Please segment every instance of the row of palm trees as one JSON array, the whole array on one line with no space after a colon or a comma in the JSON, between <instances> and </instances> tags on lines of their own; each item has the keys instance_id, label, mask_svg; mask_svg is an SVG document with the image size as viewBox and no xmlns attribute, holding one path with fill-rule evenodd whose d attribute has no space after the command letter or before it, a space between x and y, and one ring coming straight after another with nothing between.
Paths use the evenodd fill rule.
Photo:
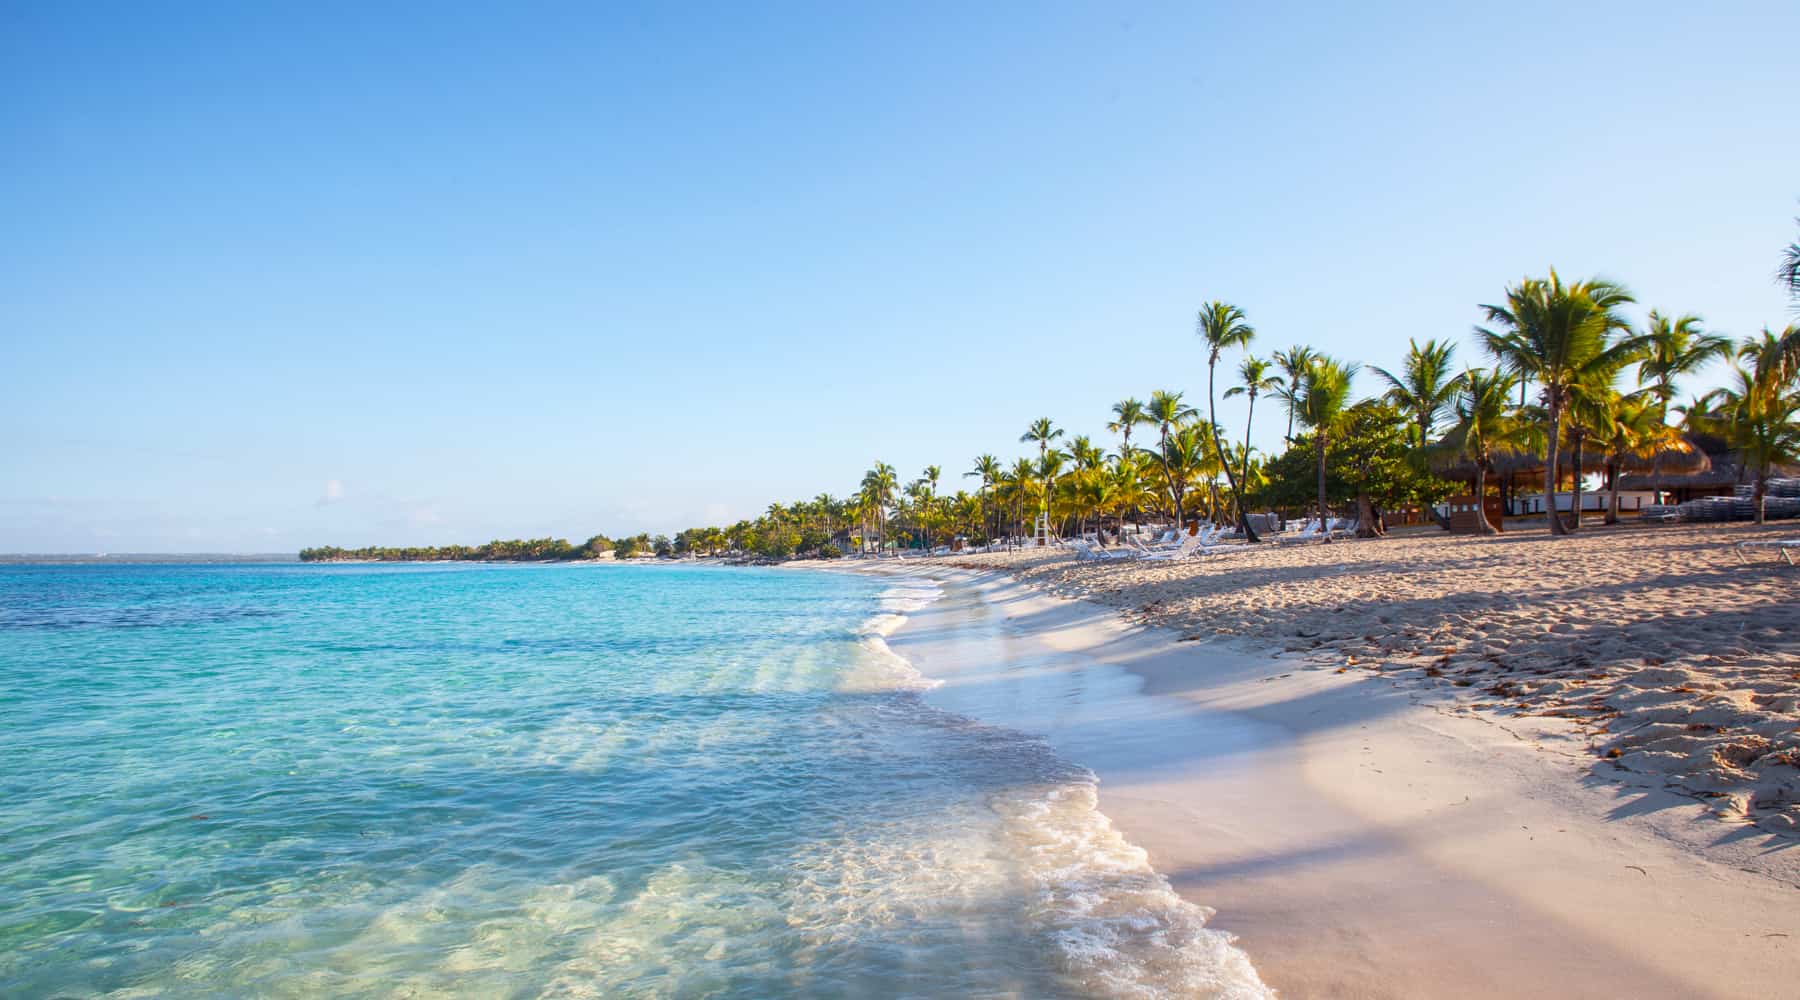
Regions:
<instances>
[{"instance_id":1,"label":"row of palm trees","mask_svg":"<svg viewBox=\"0 0 1800 1000\"><path fill-rule=\"evenodd\" d=\"M1071 436L1047 416L1030 422L1019 440L1034 451L1007 464L991 453L978 456L963 477L978 481L974 492L943 493L938 465L905 483L891 464L875 462L851 497L772 506L763 518L736 526L740 539L782 527L800 551L813 541L847 540L864 550L935 544L959 535L975 540L1029 536L1039 520L1060 532L1150 517L1184 523L1196 516L1236 525L1249 543L1259 540L1249 514L1268 485L1271 459L1250 445L1259 399L1275 398L1286 410L1285 445L1310 450L1318 516L1329 516L1327 481L1337 447L1377 405L1404 418L1408 458L1417 468L1444 470L1464 462L1475 495L1484 497L1501 455L1540 454L1550 533L1559 537L1578 530L1584 475L1599 470L1611 492L1605 520L1617 522L1619 481L1626 468L1650 468L1692 448L1691 434L1722 438L1754 476L1757 519L1763 517L1764 482L1775 469L1800 461L1800 325L1735 342L1705 329L1700 316L1652 311L1640 330L1621 311L1635 300L1625 286L1600 278L1567 282L1554 270L1507 287L1501 302L1479 306L1483 322L1473 329L1488 364L1458 368L1455 345L1446 340L1411 341L1399 370L1371 369L1383 385L1379 397L1358 400L1353 386L1361 367L1300 345L1261 358L1249 352L1258 334L1242 308L1225 301L1209 301L1196 312L1195 331L1207 359L1206 415L1169 388L1116 403L1104 428L1118 440L1112 452L1084 435ZM1247 408L1241 440L1229 434L1216 415L1218 369L1234 352L1242 352L1224 398L1245 397ZM1729 366L1728 384L1677 406L1678 382L1719 361ZM1786 248L1779 277L1800 304L1800 241ZM1442 521L1431 505L1449 492L1444 483L1422 472L1417 507ZM1565 471L1573 473L1572 520L1559 516L1554 501ZM1478 528L1495 531L1481 511Z\"/></svg>"}]
</instances>

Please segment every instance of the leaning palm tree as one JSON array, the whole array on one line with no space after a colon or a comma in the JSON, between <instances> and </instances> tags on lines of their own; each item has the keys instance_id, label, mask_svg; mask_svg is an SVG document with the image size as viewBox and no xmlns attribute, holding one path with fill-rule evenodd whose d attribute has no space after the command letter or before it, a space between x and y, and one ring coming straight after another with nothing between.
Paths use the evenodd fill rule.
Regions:
<instances>
[{"instance_id":1,"label":"leaning palm tree","mask_svg":"<svg viewBox=\"0 0 1800 1000\"><path fill-rule=\"evenodd\" d=\"M1247 354L1240 364L1239 374L1243 384L1227 389L1223 396L1230 398L1242 394L1248 397L1248 405L1240 482L1245 492L1250 492L1249 480L1251 456L1250 440L1253 423L1255 403L1259 395L1279 391L1285 386L1282 377L1271 373L1271 363Z\"/></svg>"},{"instance_id":2,"label":"leaning palm tree","mask_svg":"<svg viewBox=\"0 0 1800 1000\"><path fill-rule=\"evenodd\" d=\"M1182 424L1197 415L1193 408L1182 403L1182 393L1158 390L1153 392L1146 409L1149 421L1157 424L1159 431L1158 459L1164 475L1165 485L1174 501L1174 513L1177 527L1185 526L1185 513L1181 501L1181 492L1176 489L1172 471L1167 460L1169 436L1172 428Z\"/></svg>"},{"instance_id":3,"label":"leaning palm tree","mask_svg":"<svg viewBox=\"0 0 1800 1000\"><path fill-rule=\"evenodd\" d=\"M1247 348L1256 333L1239 307L1215 299L1199 310L1196 322L1196 332L1206 344L1208 353L1208 386L1209 418L1215 433L1214 445L1222 455L1225 449L1217 437L1220 428L1216 416L1214 381L1217 363L1223 351L1232 348ZM1237 484L1237 474L1229 461L1223 463L1228 486L1238 513L1238 521L1246 542L1254 543L1259 540L1251 526Z\"/></svg>"},{"instance_id":4,"label":"leaning palm tree","mask_svg":"<svg viewBox=\"0 0 1800 1000\"><path fill-rule=\"evenodd\" d=\"M1115 418L1106 425L1107 431L1121 435L1122 440L1120 454L1124 455L1130 452L1131 448L1130 440L1133 429L1138 425L1152 422L1144 403L1133 397L1115 403L1112 409Z\"/></svg>"},{"instance_id":5,"label":"leaning palm tree","mask_svg":"<svg viewBox=\"0 0 1800 1000\"><path fill-rule=\"evenodd\" d=\"M1546 416L1545 441L1545 503L1552 536L1566 535L1569 530L1557 513L1555 502L1562 423L1573 388L1595 370L1618 366L1623 361L1634 360L1639 347L1638 338L1613 339L1614 331L1629 329L1618 308L1634 300L1623 286L1599 278L1566 284L1552 268L1547 279L1527 278L1506 290L1507 304L1481 306L1493 328L1475 327L1489 352L1513 375L1538 382Z\"/></svg>"},{"instance_id":6,"label":"leaning palm tree","mask_svg":"<svg viewBox=\"0 0 1800 1000\"><path fill-rule=\"evenodd\" d=\"M1303 345L1297 345L1285 351L1277 351L1271 356L1281 371L1285 383L1278 394L1285 402L1288 418L1284 441L1291 441L1293 437L1293 427L1298 404L1300 379L1316 354L1312 349Z\"/></svg>"},{"instance_id":7,"label":"leaning palm tree","mask_svg":"<svg viewBox=\"0 0 1800 1000\"><path fill-rule=\"evenodd\" d=\"M1445 445L1452 453L1473 463L1475 471L1473 494L1475 498L1478 533L1490 535L1497 533L1497 528L1488 522L1485 511L1486 477L1491 469L1496 448L1521 446L1526 428L1513 412L1510 401L1514 378L1502 370L1467 370L1460 380L1459 394L1453 405L1456 422L1445 436Z\"/></svg>"},{"instance_id":8,"label":"leaning palm tree","mask_svg":"<svg viewBox=\"0 0 1800 1000\"><path fill-rule=\"evenodd\" d=\"M1330 439L1341 428L1350 405L1353 378L1359 366L1343 364L1323 355L1317 355L1302 375L1297 415L1301 423L1313 432L1317 464L1317 499L1321 529L1328 523L1326 479L1326 462ZM1329 540L1329 532L1324 537Z\"/></svg>"},{"instance_id":9,"label":"leaning palm tree","mask_svg":"<svg viewBox=\"0 0 1800 1000\"><path fill-rule=\"evenodd\" d=\"M1759 337L1747 339L1740 347L1732 366L1732 384L1703 396L1708 414L1698 422L1699 428L1721 436L1742 456L1744 464L1755 472L1753 491L1754 517L1757 524L1765 523L1766 482L1775 465L1800 462L1800 393L1789 384L1784 367L1784 345L1800 335L1800 324L1795 324L1778 336L1765 329Z\"/></svg>"}]
</instances>

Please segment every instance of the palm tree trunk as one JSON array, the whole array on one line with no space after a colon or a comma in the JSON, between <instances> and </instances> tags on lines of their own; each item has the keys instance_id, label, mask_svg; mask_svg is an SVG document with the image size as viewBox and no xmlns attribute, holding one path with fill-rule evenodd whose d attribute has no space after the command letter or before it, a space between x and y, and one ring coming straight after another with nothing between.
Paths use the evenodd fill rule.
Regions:
<instances>
[{"instance_id":1,"label":"palm tree trunk","mask_svg":"<svg viewBox=\"0 0 1800 1000\"><path fill-rule=\"evenodd\" d=\"M1753 490L1754 524L1761 525L1765 523L1765 504L1767 468L1763 466L1759 466Z\"/></svg>"},{"instance_id":2,"label":"palm tree trunk","mask_svg":"<svg viewBox=\"0 0 1800 1000\"><path fill-rule=\"evenodd\" d=\"M1247 487L1249 482L1250 450L1250 441L1253 422L1256 394L1253 390L1249 395L1244 448L1242 480ZM1251 527L1240 499L1240 510L1242 517L1246 543L1258 543L1260 540Z\"/></svg>"},{"instance_id":3,"label":"palm tree trunk","mask_svg":"<svg viewBox=\"0 0 1800 1000\"><path fill-rule=\"evenodd\" d=\"M1617 459L1609 459L1607 466L1607 474L1609 495L1607 512L1603 523L1607 525L1615 525L1619 523L1619 480L1620 464Z\"/></svg>"},{"instance_id":4,"label":"palm tree trunk","mask_svg":"<svg viewBox=\"0 0 1800 1000\"><path fill-rule=\"evenodd\" d=\"M1438 525L1442 530L1451 531L1451 526L1449 518L1446 514L1440 514L1434 505L1428 502L1425 494L1421 493L1417 499L1425 516ZM1428 443L1428 429L1422 420L1418 426L1420 454Z\"/></svg>"},{"instance_id":5,"label":"palm tree trunk","mask_svg":"<svg viewBox=\"0 0 1800 1000\"><path fill-rule=\"evenodd\" d=\"M1476 473L1474 494L1476 510L1476 527L1478 534L1489 535L1497 534L1496 529L1487 521L1485 512L1486 464L1485 460L1478 459L1476 465Z\"/></svg>"},{"instance_id":6,"label":"palm tree trunk","mask_svg":"<svg viewBox=\"0 0 1800 1000\"><path fill-rule=\"evenodd\" d=\"M1216 368L1216 354L1209 362L1208 384L1209 402L1209 417L1211 421L1215 448L1218 452L1228 481L1228 485L1233 501L1236 505L1239 525L1247 543L1259 541L1250 525L1237 484L1237 478L1228 457L1223 450L1223 444L1216 416L1216 409L1214 397L1214 375ZM1248 460L1247 439L1246 440L1246 461Z\"/></svg>"},{"instance_id":7,"label":"palm tree trunk","mask_svg":"<svg viewBox=\"0 0 1800 1000\"><path fill-rule=\"evenodd\" d=\"M1570 532L1579 531L1581 523L1583 462L1585 434L1576 433L1572 453L1573 474L1572 487L1571 519L1569 527Z\"/></svg>"},{"instance_id":8,"label":"palm tree trunk","mask_svg":"<svg viewBox=\"0 0 1800 1000\"><path fill-rule=\"evenodd\" d=\"M1185 528L1185 521L1181 494L1176 489L1171 470L1167 460L1167 424L1162 424L1160 438L1159 461L1165 474L1165 480L1175 507L1175 521L1178 529Z\"/></svg>"},{"instance_id":9,"label":"palm tree trunk","mask_svg":"<svg viewBox=\"0 0 1800 1000\"><path fill-rule=\"evenodd\" d=\"M1322 428L1316 433L1317 445L1317 496L1319 525L1324 541L1330 541L1330 535L1326 529L1328 524L1326 500L1326 470L1327 436Z\"/></svg>"},{"instance_id":10,"label":"palm tree trunk","mask_svg":"<svg viewBox=\"0 0 1800 1000\"><path fill-rule=\"evenodd\" d=\"M1546 447L1545 482L1545 507L1551 535L1562 536L1568 533L1556 509L1555 494L1558 478L1557 464L1559 459L1558 448L1560 432L1561 409L1559 400L1551 399L1548 408L1549 431Z\"/></svg>"}]
</instances>

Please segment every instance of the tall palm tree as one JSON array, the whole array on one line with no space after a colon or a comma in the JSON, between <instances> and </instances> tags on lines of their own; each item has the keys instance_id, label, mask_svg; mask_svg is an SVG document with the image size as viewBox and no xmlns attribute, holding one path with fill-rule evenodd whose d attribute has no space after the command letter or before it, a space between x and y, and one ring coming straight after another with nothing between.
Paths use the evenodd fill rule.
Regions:
<instances>
[{"instance_id":1,"label":"tall palm tree","mask_svg":"<svg viewBox=\"0 0 1800 1000\"><path fill-rule=\"evenodd\" d=\"M1272 356L1275 363L1281 370L1285 384L1279 393L1286 405L1288 420L1284 441L1291 441L1293 437L1293 427L1299 396L1299 387L1301 378L1315 356L1315 352L1309 347L1297 344L1286 351L1277 351Z\"/></svg>"},{"instance_id":2,"label":"tall palm tree","mask_svg":"<svg viewBox=\"0 0 1800 1000\"><path fill-rule=\"evenodd\" d=\"M1344 364L1322 355L1317 355L1303 374L1297 415L1302 424L1313 431L1317 466L1317 498L1321 529L1328 524L1326 477L1326 462L1330 439L1342 426L1351 401L1352 381L1359 366ZM1329 540L1329 532L1323 536Z\"/></svg>"},{"instance_id":3,"label":"tall palm tree","mask_svg":"<svg viewBox=\"0 0 1800 1000\"><path fill-rule=\"evenodd\" d=\"M1184 528L1186 523L1181 497L1181 491L1177 491L1170 465L1167 460L1169 436L1172 428L1177 426L1197 415L1195 409L1182 403L1182 393L1158 390L1153 392L1146 409L1149 421L1157 424L1159 431L1158 457L1164 476L1165 484L1173 500L1175 519L1178 528Z\"/></svg>"},{"instance_id":4,"label":"tall palm tree","mask_svg":"<svg viewBox=\"0 0 1800 1000\"><path fill-rule=\"evenodd\" d=\"M991 454L984 454L977 457L971 470L964 473L964 477L980 477L981 483L978 494L984 535L991 541L992 533L988 523L988 512L987 508L988 492L1001 478L1003 470L999 460Z\"/></svg>"},{"instance_id":5,"label":"tall palm tree","mask_svg":"<svg viewBox=\"0 0 1800 1000\"><path fill-rule=\"evenodd\" d=\"M1024 516L1025 505L1036 479L1036 469L1030 459L1022 457L1016 460L1009 474L1014 495L1015 505L1015 526L1021 529L1020 534L1024 525Z\"/></svg>"},{"instance_id":6,"label":"tall palm tree","mask_svg":"<svg viewBox=\"0 0 1800 1000\"><path fill-rule=\"evenodd\" d=\"M1042 454L1034 468L1034 474L1042 484L1042 508L1047 532L1051 522L1057 480L1062 474L1067 455L1060 450L1048 450Z\"/></svg>"},{"instance_id":7,"label":"tall palm tree","mask_svg":"<svg viewBox=\"0 0 1800 1000\"><path fill-rule=\"evenodd\" d=\"M1055 427L1050 418L1037 418L1020 438L1020 443L1036 443L1040 449L1039 463L1041 467L1047 462L1050 442L1063 436L1063 431ZM1042 513L1048 518L1051 485L1046 478Z\"/></svg>"},{"instance_id":8,"label":"tall palm tree","mask_svg":"<svg viewBox=\"0 0 1800 1000\"><path fill-rule=\"evenodd\" d=\"M1488 522L1485 512L1486 477L1492 466L1496 448L1520 446L1526 429L1512 411L1510 400L1515 379L1503 370L1467 370L1459 381L1459 393L1453 404L1456 422L1446 436L1445 443L1458 456L1470 460L1475 466L1474 495L1476 502L1477 529L1480 534L1497 534L1497 528Z\"/></svg>"},{"instance_id":9,"label":"tall palm tree","mask_svg":"<svg viewBox=\"0 0 1800 1000\"><path fill-rule=\"evenodd\" d=\"M899 487L897 474L892 465L879 461L865 475L862 481L862 492L878 523L878 533L877 554L885 547L887 511L894 501Z\"/></svg>"},{"instance_id":10,"label":"tall palm tree","mask_svg":"<svg viewBox=\"0 0 1800 1000\"><path fill-rule=\"evenodd\" d=\"M1250 491L1249 483L1251 455L1250 441L1253 423L1255 402L1260 394L1279 391L1284 385L1282 377L1271 373L1271 363L1247 354L1240 364L1239 373L1243 384L1227 389L1223 396L1230 398L1242 394L1248 396L1248 404L1240 480L1246 493Z\"/></svg>"},{"instance_id":11,"label":"tall palm tree","mask_svg":"<svg viewBox=\"0 0 1800 1000\"><path fill-rule=\"evenodd\" d=\"M933 545L932 517L935 513L937 502L937 496L942 470L938 465L929 465L923 470L920 482L924 485L923 500L925 515L922 526L924 530L926 548L930 549Z\"/></svg>"},{"instance_id":12,"label":"tall palm tree","mask_svg":"<svg viewBox=\"0 0 1800 1000\"><path fill-rule=\"evenodd\" d=\"M1506 289L1507 305L1482 305L1489 323L1499 329L1475 328L1488 350L1512 375L1537 381L1546 414L1545 503L1552 536L1567 535L1568 529L1554 508L1562 423L1573 387L1597 369L1617 367L1622 360L1632 359L1639 346L1636 337L1614 341L1613 332L1629 329L1618 309L1633 299L1623 286L1599 278L1566 284L1552 268L1547 279L1528 278Z\"/></svg>"},{"instance_id":13,"label":"tall palm tree","mask_svg":"<svg viewBox=\"0 0 1800 1000\"><path fill-rule=\"evenodd\" d=\"M1114 419L1106 425L1107 431L1122 435L1121 456L1131 451L1130 437L1133 430L1137 425L1152 422L1143 402L1133 397L1117 402L1112 408Z\"/></svg>"},{"instance_id":14,"label":"tall palm tree","mask_svg":"<svg viewBox=\"0 0 1800 1000\"><path fill-rule=\"evenodd\" d=\"M1225 448L1217 437L1220 427L1216 417L1214 382L1216 367L1223 351L1232 348L1246 349L1256 334L1241 308L1215 299L1198 310L1196 332L1206 344L1208 353L1208 387L1209 417L1215 433L1214 447L1223 455ZM1223 463L1228 485L1237 508L1239 525L1247 543L1260 541L1251 526L1237 484L1237 474L1229 461Z\"/></svg>"}]
</instances>

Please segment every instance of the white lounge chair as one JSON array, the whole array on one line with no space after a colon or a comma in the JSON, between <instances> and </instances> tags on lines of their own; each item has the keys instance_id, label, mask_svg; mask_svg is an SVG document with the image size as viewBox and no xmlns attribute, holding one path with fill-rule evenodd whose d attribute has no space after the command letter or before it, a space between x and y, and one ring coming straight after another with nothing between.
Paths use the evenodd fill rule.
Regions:
<instances>
[{"instance_id":1,"label":"white lounge chair","mask_svg":"<svg viewBox=\"0 0 1800 1000\"><path fill-rule=\"evenodd\" d=\"M1204 555L1212 549L1217 536L1215 532L1202 532L1187 536L1183 536L1179 544L1174 548L1148 552L1140 557L1145 560L1164 561L1178 560L1198 555Z\"/></svg>"},{"instance_id":2,"label":"white lounge chair","mask_svg":"<svg viewBox=\"0 0 1800 1000\"><path fill-rule=\"evenodd\" d=\"M1739 541L1734 545L1734 552L1741 563L1749 564L1744 550L1752 548L1773 548L1789 566L1796 566L1793 557L1793 552L1800 549L1800 538L1787 538L1783 539L1763 539Z\"/></svg>"}]
</instances>

